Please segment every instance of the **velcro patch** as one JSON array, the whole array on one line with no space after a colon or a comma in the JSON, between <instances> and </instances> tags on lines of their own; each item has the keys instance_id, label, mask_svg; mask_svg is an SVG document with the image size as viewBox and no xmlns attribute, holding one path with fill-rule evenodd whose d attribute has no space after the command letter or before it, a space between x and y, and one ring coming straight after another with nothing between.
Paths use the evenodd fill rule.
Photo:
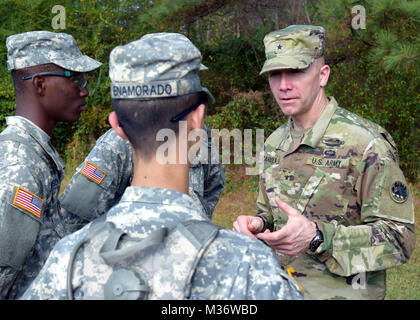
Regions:
<instances>
[{"instance_id":1,"label":"velcro patch","mask_svg":"<svg viewBox=\"0 0 420 320\"><path fill-rule=\"evenodd\" d=\"M308 158L306 163L312 165L321 167L334 168L347 168L349 165L349 159L332 159L317 157L313 156Z\"/></svg>"},{"instance_id":2,"label":"velcro patch","mask_svg":"<svg viewBox=\"0 0 420 320\"><path fill-rule=\"evenodd\" d=\"M37 218L41 218L42 208L43 210L43 204L44 200L36 195L22 188L18 187L17 187L13 202L12 204L25 210L31 213L37 217Z\"/></svg>"},{"instance_id":3,"label":"velcro patch","mask_svg":"<svg viewBox=\"0 0 420 320\"><path fill-rule=\"evenodd\" d=\"M81 172L81 174L82 174L91 180L99 184L102 182L106 175L106 172L88 161L86 161L86 163Z\"/></svg>"}]
</instances>

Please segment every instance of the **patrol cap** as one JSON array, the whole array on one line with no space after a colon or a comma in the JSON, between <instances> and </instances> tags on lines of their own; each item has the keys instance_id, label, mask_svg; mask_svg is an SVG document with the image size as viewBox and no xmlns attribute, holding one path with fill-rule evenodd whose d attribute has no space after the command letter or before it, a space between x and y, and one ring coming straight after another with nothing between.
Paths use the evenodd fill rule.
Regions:
<instances>
[{"instance_id":1,"label":"patrol cap","mask_svg":"<svg viewBox=\"0 0 420 320\"><path fill-rule=\"evenodd\" d=\"M110 54L110 61L109 76L111 80L111 95L113 99L148 99L179 96L203 91L207 94L210 103L214 103L214 98L207 88L202 86L197 72L208 69L201 62L202 58L200 52L188 38L181 34L175 33L154 33L145 35L139 39L122 46L115 47Z\"/></svg>"},{"instance_id":2,"label":"patrol cap","mask_svg":"<svg viewBox=\"0 0 420 320\"><path fill-rule=\"evenodd\" d=\"M322 26L302 25L291 25L286 28L276 31L271 32L265 36L264 41L266 60L260 74L273 70L284 69L304 69L310 66L316 58L323 56L324 52L325 30Z\"/></svg>"},{"instance_id":3,"label":"patrol cap","mask_svg":"<svg viewBox=\"0 0 420 320\"><path fill-rule=\"evenodd\" d=\"M48 31L31 31L10 36L6 39L7 55L7 66L9 71L44 64L52 63L70 71L79 72L88 72L97 69L103 64L82 54L79 49L75 40L71 35L64 33L56 33Z\"/></svg>"}]
</instances>

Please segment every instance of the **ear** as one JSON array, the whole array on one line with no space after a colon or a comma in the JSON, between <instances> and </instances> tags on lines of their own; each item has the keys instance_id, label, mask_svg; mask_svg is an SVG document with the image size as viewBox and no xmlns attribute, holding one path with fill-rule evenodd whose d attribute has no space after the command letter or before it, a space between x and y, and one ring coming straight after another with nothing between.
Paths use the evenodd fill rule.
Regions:
<instances>
[{"instance_id":1,"label":"ear","mask_svg":"<svg viewBox=\"0 0 420 320\"><path fill-rule=\"evenodd\" d=\"M188 120L191 128L192 129L201 129L202 127L206 107L205 104L201 104L198 108L189 113L189 114L187 118L187 122Z\"/></svg>"},{"instance_id":2,"label":"ear","mask_svg":"<svg viewBox=\"0 0 420 320\"><path fill-rule=\"evenodd\" d=\"M324 88L327 85L330 73L330 69L329 65L323 65L320 70L320 87Z\"/></svg>"},{"instance_id":3,"label":"ear","mask_svg":"<svg viewBox=\"0 0 420 320\"><path fill-rule=\"evenodd\" d=\"M115 111L112 111L109 115L108 120L111 126L120 137L125 140L128 140L128 138L125 133L123 129L119 124L117 115Z\"/></svg>"},{"instance_id":4,"label":"ear","mask_svg":"<svg viewBox=\"0 0 420 320\"><path fill-rule=\"evenodd\" d=\"M45 95L46 85L45 78L37 74L31 79L31 84L35 91L38 95L43 96Z\"/></svg>"}]
</instances>

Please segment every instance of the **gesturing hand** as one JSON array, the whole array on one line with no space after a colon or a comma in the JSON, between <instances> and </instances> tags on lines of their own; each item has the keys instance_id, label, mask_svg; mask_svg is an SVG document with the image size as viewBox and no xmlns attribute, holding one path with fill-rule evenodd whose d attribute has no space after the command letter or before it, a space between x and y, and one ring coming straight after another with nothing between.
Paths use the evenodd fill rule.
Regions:
<instances>
[{"instance_id":1,"label":"gesturing hand","mask_svg":"<svg viewBox=\"0 0 420 320\"><path fill-rule=\"evenodd\" d=\"M264 224L261 218L253 216L239 216L235 222L233 224L233 228L234 230L239 232L244 233L254 238L256 238L255 234L260 233L263 228Z\"/></svg>"},{"instance_id":2,"label":"gesturing hand","mask_svg":"<svg viewBox=\"0 0 420 320\"><path fill-rule=\"evenodd\" d=\"M295 255L308 249L311 241L316 236L316 227L315 223L309 220L300 213L298 211L276 197L275 200L278 206L288 217L286 225L279 230L274 232L267 230L263 233L260 233L256 235L258 239L264 240L266 244L283 254L288 255Z\"/></svg>"}]
</instances>

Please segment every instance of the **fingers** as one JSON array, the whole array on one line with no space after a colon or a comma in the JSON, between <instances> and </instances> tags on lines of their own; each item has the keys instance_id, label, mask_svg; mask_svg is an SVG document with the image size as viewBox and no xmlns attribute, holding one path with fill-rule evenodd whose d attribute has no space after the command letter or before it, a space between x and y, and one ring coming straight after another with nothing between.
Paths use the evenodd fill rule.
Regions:
<instances>
[{"instance_id":1,"label":"fingers","mask_svg":"<svg viewBox=\"0 0 420 320\"><path fill-rule=\"evenodd\" d=\"M275 197L275 201L278 206L286 215L290 217L291 216L297 214L299 214L299 212L295 209L289 205L285 202L281 201L278 197Z\"/></svg>"},{"instance_id":2,"label":"fingers","mask_svg":"<svg viewBox=\"0 0 420 320\"><path fill-rule=\"evenodd\" d=\"M256 238L255 233L257 233L262 230L263 226L263 222L261 218L250 216L239 216L235 222L233 224L233 228L234 230L248 235L254 238Z\"/></svg>"}]
</instances>

